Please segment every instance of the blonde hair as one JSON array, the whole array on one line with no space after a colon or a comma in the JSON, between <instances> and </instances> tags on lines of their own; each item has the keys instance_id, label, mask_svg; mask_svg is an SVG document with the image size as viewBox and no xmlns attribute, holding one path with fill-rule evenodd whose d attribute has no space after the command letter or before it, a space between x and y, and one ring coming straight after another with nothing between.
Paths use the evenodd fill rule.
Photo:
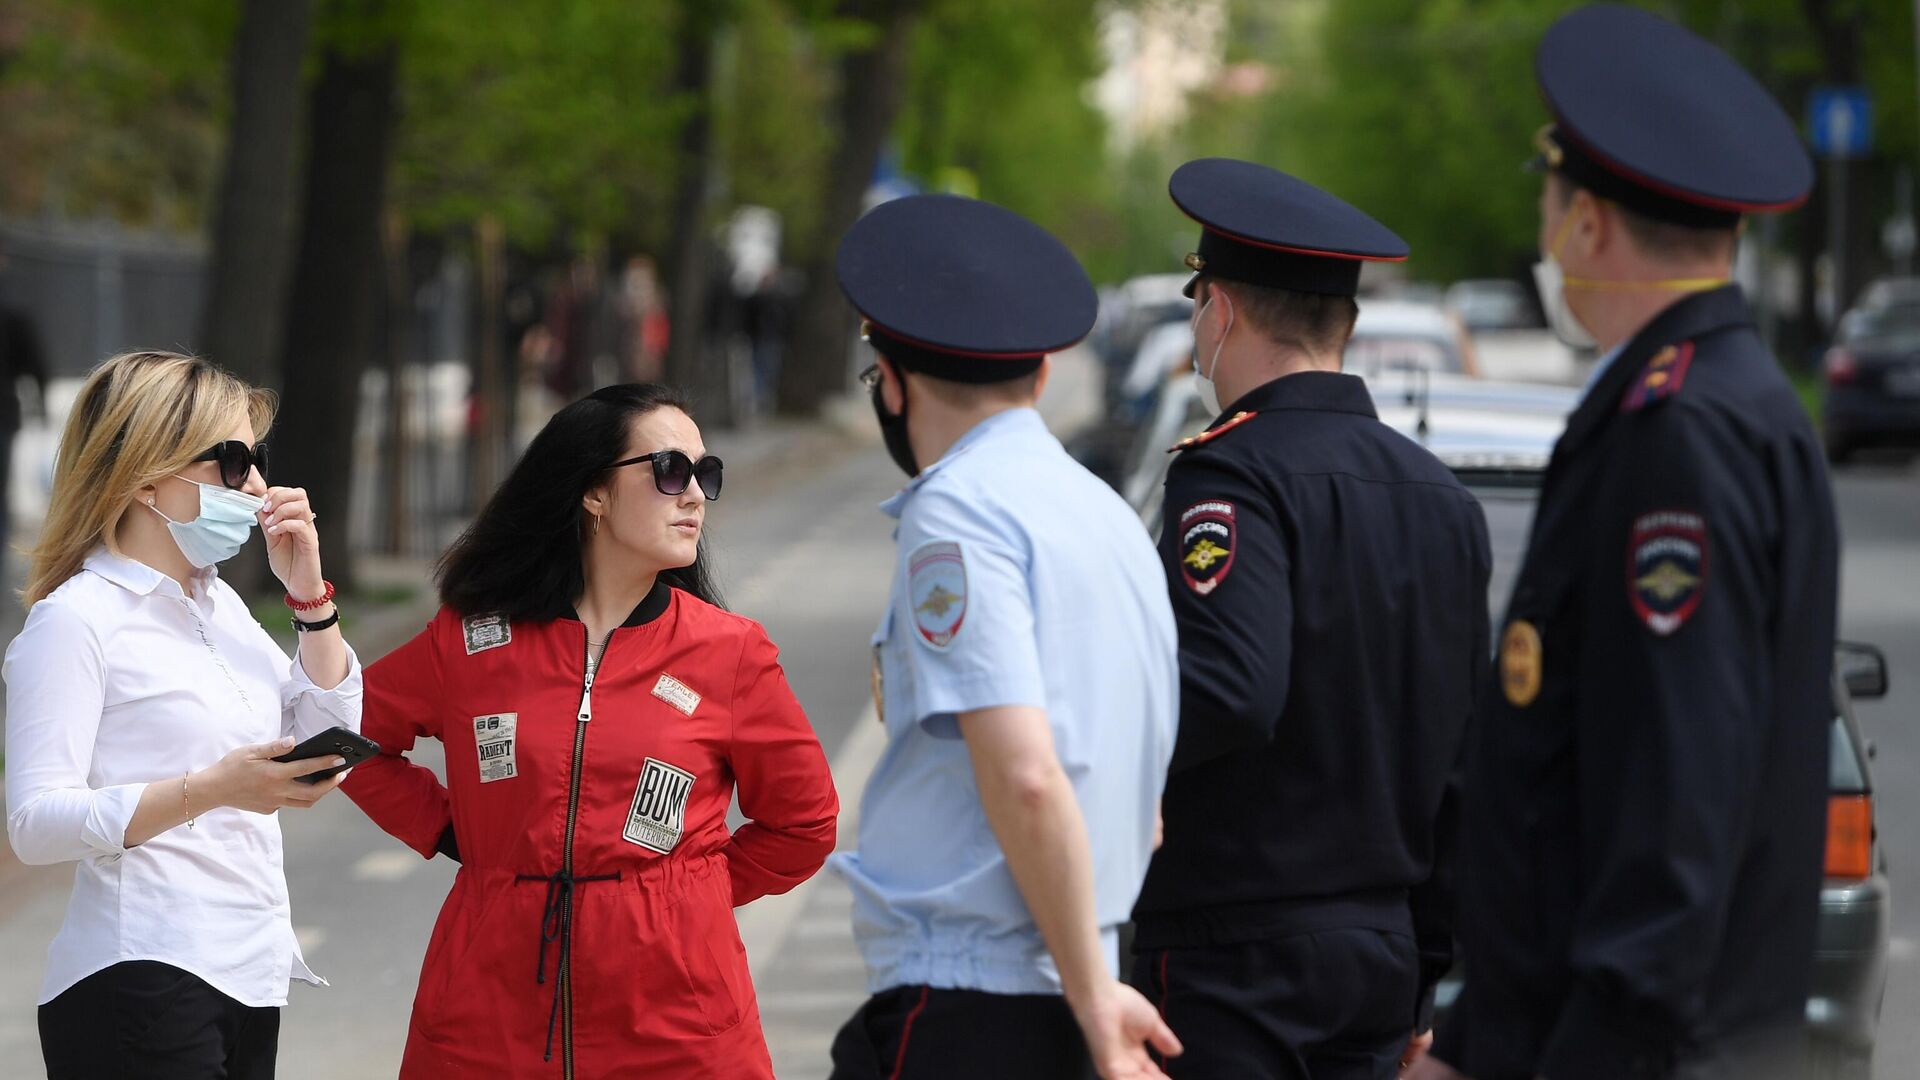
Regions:
<instances>
[{"instance_id":1,"label":"blonde hair","mask_svg":"<svg viewBox=\"0 0 1920 1080\"><path fill-rule=\"evenodd\" d=\"M269 391L253 388L205 359L170 352L144 351L117 355L98 366L82 386L64 427L54 470L51 499L38 543L34 546L23 601L29 608L81 570L87 555L101 543L119 555L114 533L139 489L186 469L197 456L228 437L241 414L251 420L257 439L264 436L274 414L274 400Z\"/></svg>"}]
</instances>

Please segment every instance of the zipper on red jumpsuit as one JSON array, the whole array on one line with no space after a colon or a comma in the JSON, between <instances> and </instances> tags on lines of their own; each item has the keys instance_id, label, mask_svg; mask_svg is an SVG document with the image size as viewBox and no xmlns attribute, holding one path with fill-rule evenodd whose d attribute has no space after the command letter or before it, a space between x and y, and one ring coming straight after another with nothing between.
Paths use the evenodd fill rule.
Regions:
<instances>
[{"instance_id":1,"label":"zipper on red jumpsuit","mask_svg":"<svg viewBox=\"0 0 1920 1080\"><path fill-rule=\"evenodd\" d=\"M586 642L582 694L576 717L576 727L563 846L563 871L571 877L574 867L574 842L582 781L584 745L591 716L591 693L599 664L603 662L614 631L602 642L600 661L593 659L590 633L582 627ZM572 1028L573 1022L570 949L563 949L558 964L556 993L560 996L561 1010L563 1075L568 1080L572 1080L574 1073ZM562 941L571 941L571 891L564 898L560 914Z\"/></svg>"}]
</instances>

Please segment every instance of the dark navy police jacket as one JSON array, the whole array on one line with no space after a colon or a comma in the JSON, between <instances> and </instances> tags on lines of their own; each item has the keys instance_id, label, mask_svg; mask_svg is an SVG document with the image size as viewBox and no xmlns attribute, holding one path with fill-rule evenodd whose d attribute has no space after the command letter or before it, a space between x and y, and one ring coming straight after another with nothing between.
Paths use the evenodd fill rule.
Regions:
<instances>
[{"instance_id":1,"label":"dark navy police jacket","mask_svg":"<svg viewBox=\"0 0 1920 1080\"><path fill-rule=\"evenodd\" d=\"M1423 1000L1451 961L1448 820L1475 692L1489 654L1486 594L1490 559L1484 515L1472 497L1430 452L1380 422L1362 379L1336 372L1304 372L1276 379L1248 394L1171 464L1161 540L1180 635L1181 723L1164 800L1165 835L1136 908L1138 949L1225 945L1323 929L1366 928L1418 936ZM1408 1000L1407 1022L1414 1025L1417 999Z\"/></svg>"},{"instance_id":2,"label":"dark navy police jacket","mask_svg":"<svg viewBox=\"0 0 1920 1080\"><path fill-rule=\"evenodd\" d=\"M1635 337L1579 407L1555 449L1471 747L1463 810L1460 928L1467 984L1434 1053L1477 1080L1544 1075L1556 1080L1667 1076L1678 1062L1763 1030L1798 1026L1805 1007L1823 862L1838 546L1835 513L1821 450L1803 408L1760 339L1740 291L1730 286L1677 301Z\"/></svg>"}]
</instances>

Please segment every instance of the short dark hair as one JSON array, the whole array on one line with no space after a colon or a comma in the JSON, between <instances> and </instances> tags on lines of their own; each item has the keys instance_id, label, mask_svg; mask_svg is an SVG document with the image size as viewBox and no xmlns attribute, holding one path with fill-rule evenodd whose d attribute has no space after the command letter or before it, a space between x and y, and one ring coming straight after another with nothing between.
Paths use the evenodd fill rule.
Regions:
<instances>
[{"instance_id":1,"label":"short dark hair","mask_svg":"<svg viewBox=\"0 0 1920 1080\"><path fill-rule=\"evenodd\" d=\"M1730 256L1737 239L1737 227L1705 227L1686 225L1655 219L1612 200L1608 200L1621 218L1626 231L1640 250L1647 255L1659 259L1684 260L1700 260ZM1559 181L1560 206L1570 207L1578 184L1561 174Z\"/></svg>"},{"instance_id":2,"label":"short dark hair","mask_svg":"<svg viewBox=\"0 0 1920 1080\"><path fill-rule=\"evenodd\" d=\"M1209 280L1209 287L1228 286L1240 316L1276 344L1306 352L1343 351L1358 316L1358 306L1353 297L1310 293L1254 285L1236 281L1226 282Z\"/></svg>"},{"instance_id":3,"label":"short dark hair","mask_svg":"<svg viewBox=\"0 0 1920 1080\"><path fill-rule=\"evenodd\" d=\"M1038 370L1010 379L984 383L966 383L940 378L916 371L912 373L924 382L930 394L947 406L960 409L968 409L989 404L1018 405L1033 398L1038 390L1039 374Z\"/></svg>"},{"instance_id":4,"label":"short dark hair","mask_svg":"<svg viewBox=\"0 0 1920 1080\"><path fill-rule=\"evenodd\" d=\"M585 588L582 548L583 494L624 454L633 421L660 408L673 408L692 415L683 396L659 384L624 384L604 387L556 412L531 442L511 472L474 521L437 562L436 572L442 603L462 615L499 614L512 619L549 620L571 616L574 604ZM705 536L692 565L662 571L659 579L717 607L723 604L707 567Z\"/></svg>"}]
</instances>

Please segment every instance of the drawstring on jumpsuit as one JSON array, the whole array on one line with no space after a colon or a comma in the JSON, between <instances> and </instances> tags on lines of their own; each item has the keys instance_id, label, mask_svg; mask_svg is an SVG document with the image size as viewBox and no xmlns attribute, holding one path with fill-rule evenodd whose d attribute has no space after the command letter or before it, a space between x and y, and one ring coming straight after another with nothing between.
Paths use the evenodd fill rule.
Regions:
<instances>
[{"instance_id":1,"label":"drawstring on jumpsuit","mask_svg":"<svg viewBox=\"0 0 1920 1080\"><path fill-rule=\"evenodd\" d=\"M543 1060L551 1061L554 1035L560 1006L560 991L557 974L568 969L573 932L572 920L566 916L570 911L572 894L576 885L591 882L621 880L619 872L600 875L576 876L564 869L549 876L529 875L516 875L515 882L546 882L547 890L541 921L541 938L537 961L536 984L545 984L545 962L548 946L557 942L556 984L551 1005Z\"/></svg>"}]
</instances>

